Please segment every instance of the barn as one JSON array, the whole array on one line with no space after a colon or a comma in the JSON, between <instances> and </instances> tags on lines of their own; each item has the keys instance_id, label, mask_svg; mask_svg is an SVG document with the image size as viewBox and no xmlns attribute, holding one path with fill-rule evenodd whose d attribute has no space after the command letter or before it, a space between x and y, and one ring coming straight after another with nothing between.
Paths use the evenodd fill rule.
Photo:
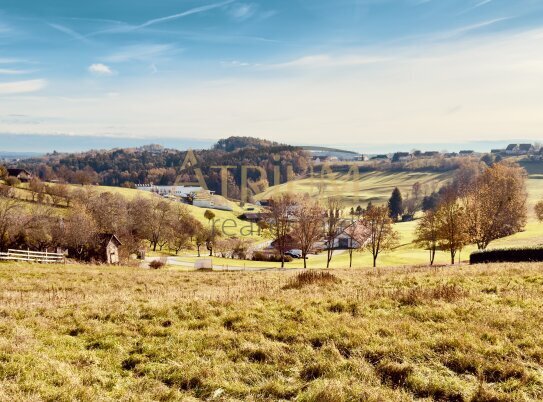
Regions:
<instances>
[{"instance_id":1,"label":"barn","mask_svg":"<svg viewBox=\"0 0 543 402\"><path fill-rule=\"evenodd\" d=\"M119 264L120 260L119 253L119 249L122 243L115 234L100 234L98 244L99 246L96 252L95 259L101 262L109 264Z\"/></svg>"}]
</instances>

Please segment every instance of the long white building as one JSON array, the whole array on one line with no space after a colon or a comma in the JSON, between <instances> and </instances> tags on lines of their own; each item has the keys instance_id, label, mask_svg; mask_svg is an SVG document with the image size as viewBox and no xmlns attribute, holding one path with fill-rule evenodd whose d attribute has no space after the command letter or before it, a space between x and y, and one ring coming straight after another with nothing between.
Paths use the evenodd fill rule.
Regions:
<instances>
[{"instance_id":1,"label":"long white building","mask_svg":"<svg viewBox=\"0 0 543 402\"><path fill-rule=\"evenodd\" d=\"M203 190L203 188L198 186L161 186L155 185L149 184L151 185L136 185L136 188L139 190L151 192L158 194L162 196L171 195L182 197L187 197L193 193L197 193Z\"/></svg>"}]
</instances>

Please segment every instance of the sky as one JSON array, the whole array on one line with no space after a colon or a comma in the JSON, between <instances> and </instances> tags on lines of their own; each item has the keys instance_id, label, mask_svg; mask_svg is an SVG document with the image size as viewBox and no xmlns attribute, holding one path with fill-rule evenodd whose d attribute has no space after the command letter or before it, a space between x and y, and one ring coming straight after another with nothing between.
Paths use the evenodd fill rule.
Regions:
<instances>
[{"instance_id":1,"label":"sky","mask_svg":"<svg viewBox=\"0 0 543 402\"><path fill-rule=\"evenodd\" d=\"M288 143L352 147L357 150L384 144L435 144L477 141L491 142L519 138L537 141L543 139L543 0L277 0L273 1L119 0L76 1L72 0L0 0L0 133L8 135L45 135L135 138L149 140L164 138L206 141L236 135L261 137Z\"/></svg>"}]
</instances>

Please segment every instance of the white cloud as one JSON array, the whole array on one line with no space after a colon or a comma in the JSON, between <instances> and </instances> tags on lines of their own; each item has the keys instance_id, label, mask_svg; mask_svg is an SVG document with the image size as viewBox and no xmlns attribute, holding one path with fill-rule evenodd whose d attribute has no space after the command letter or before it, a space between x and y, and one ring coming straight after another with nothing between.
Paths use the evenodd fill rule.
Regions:
<instances>
[{"instance_id":1,"label":"white cloud","mask_svg":"<svg viewBox=\"0 0 543 402\"><path fill-rule=\"evenodd\" d=\"M13 94L30 93L39 91L47 86L47 81L42 79L36 79L34 80L16 81L12 82L0 83L0 94Z\"/></svg>"},{"instance_id":2,"label":"white cloud","mask_svg":"<svg viewBox=\"0 0 543 402\"><path fill-rule=\"evenodd\" d=\"M99 76L110 76L114 74L110 67L104 64L100 63L95 63L97 64L93 64L88 67L88 70L91 74Z\"/></svg>"}]
</instances>

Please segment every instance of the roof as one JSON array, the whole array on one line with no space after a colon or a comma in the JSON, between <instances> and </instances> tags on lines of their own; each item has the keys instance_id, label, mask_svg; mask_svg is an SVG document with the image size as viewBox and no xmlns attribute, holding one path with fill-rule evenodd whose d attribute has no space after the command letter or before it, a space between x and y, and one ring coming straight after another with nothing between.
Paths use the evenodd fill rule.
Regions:
<instances>
[{"instance_id":1,"label":"roof","mask_svg":"<svg viewBox=\"0 0 543 402\"><path fill-rule=\"evenodd\" d=\"M463 154L471 154L475 152L472 150L462 150L458 153Z\"/></svg>"},{"instance_id":2,"label":"roof","mask_svg":"<svg viewBox=\"0 0 543 402\"><path fill-rule=\"evenodd\" d=\"M520 144L519 148L524 151L528 151L532 149L533 149L533 145L531 144Z\"/></svg>"},{"instance_id":3,"label":"roof","mask_svg":"<svg viewBox=\"0 0 543 402\"><path fill-rule=\"evenodd\" d=\"M518 144L509 144L506 149L507 151L511 151L518 147Z\"/></svg>"},{"instance_id":4,"label":"roof","mask_svg":"<svg viewBox=\"0 0 543 402\"><path fill-rule=\"evenodd\" d=\"M122 245L122 243L115 234L103 233L98 235L98 237L99 241L102 246L107 246L112 240L118 246Z\"/></svg>"},{"instance_id":5,"label":"roof","mask_svg":"<svg viewBox=\"0 0 543 402\"><path fill-rule=\"evenodd\" d=\"M10 176L16 176L22 173L29 175L31 174L31 173L24 169L13 168L9 168L7 169L9 177Z\"/></svg>"},{"instance_id":6,"label":"roof","mask_svg":"<svg viewBox=\"0 0 543 402\"><path fill-rule=\"evenodd\" d=\"M264 218L265 216L265 214L259 213L246 212L240 216L240 219L251 220L259 220Z\"/></svg>"},{"instance_id":7,"label":"roof","mask_svg":"<svg viewBox=\"0 0 543 402\"><path fill-rule=\"evenodd\" d=\"M407 152L397 152L396 154L395 152L395 156L402 157L408 156L411 155Z\"/></svg>"}]
</instances>

